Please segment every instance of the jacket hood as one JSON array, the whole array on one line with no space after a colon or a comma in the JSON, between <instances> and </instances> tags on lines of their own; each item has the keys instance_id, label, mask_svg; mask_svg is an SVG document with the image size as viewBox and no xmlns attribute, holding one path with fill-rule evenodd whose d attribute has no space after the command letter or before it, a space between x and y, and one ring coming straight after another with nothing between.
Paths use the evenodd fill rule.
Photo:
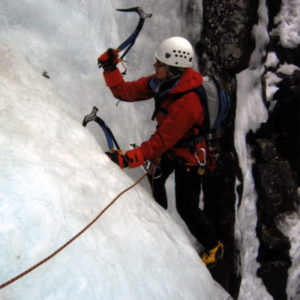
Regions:
<instances>
[{"instance_id":1,"label":"jacket hood","mask_svg":"<svg viewBox=\"0 0 300 300\"><path fill-rule=\"evenodd\" d=\"M184 72L176 85L173 89L169 91L169 94L181 93L193 89L197 87L203 83L203 80L202 75L193 69L191 68L189 68L184 71Z\"/></svg>"}]
</instances>

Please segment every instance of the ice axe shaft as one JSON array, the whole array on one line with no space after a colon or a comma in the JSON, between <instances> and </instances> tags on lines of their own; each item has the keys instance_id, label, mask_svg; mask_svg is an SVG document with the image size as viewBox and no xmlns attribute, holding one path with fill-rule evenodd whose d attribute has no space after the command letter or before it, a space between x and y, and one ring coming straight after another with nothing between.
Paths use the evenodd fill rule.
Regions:
<instances>
[{"instance_id":1,"label":"ice axe shaft","mask_svg":"<svg viewBox=\"0 0 300 300\"><path fill-rule=\"evenodd\" d=\"M131 7L133 8L121 9L117 9L117 11L124 12L136 12L139 16L139 21L135 29L131 35L115 49L118 53L124 50L126 50L124 52L119 59L121 62L123 58L128 52L134 44L136 39L138 36L144 24L146 18L150 18L153 14L148 14L144 12L142 8L138 7ZM99 68L101 68L101 64L99 64Z\"/></svg>"},{"instance_id":2,"label":"ice axe shaft","mask_svg":"<svg viewBox=\"0 0 300 300\"><path fill-rule=\"evenodd\" d=\"M139 15L140 19L133 33L122 43L120 45L116 50L118 53L126 48L127 48L121 57L121 59L126 55L135 42L136 39L142 28L146 18L150 18L152 15L153 14L148 14L144 12L142 8L138 7L132 7L134 8L121 9L117 9L118 11L123 12L135 12Z\"/></svg>"}]
</instances>

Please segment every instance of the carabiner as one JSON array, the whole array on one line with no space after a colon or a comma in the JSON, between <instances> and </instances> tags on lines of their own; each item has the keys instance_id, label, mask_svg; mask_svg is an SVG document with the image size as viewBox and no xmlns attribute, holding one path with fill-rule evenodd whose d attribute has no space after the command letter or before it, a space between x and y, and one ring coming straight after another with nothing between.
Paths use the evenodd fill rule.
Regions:
<instances>
[{"instance_id":1,"label":"carabiner","mask_svg":"<svg viewBox=\"0 0 300 300\"><path fill-rule=\"evenodd\" d=\"M194 156L199 166L198 173L199 175L203 175L205 173L206 159L206 150L204 148L200 148L196 150L195 149ZM198 155L199 152L202 152L203 154L203 162L200 161Z\"/></svg>"}]
</instances>

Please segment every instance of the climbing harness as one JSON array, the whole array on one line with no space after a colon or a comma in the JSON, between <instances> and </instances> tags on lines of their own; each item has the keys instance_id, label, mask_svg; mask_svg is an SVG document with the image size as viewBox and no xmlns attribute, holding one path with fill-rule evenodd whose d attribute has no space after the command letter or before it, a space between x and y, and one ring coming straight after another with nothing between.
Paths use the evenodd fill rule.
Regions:
<instances>
[{"instance_id":1,"label":"climbing harness","mask_svg":"<svg viewBox=\"0 0 300 300\"><path fill-rule=\"evenodd\" d=\"M124 56L126 55L134 44L136 39L141 31L144 24L146 18L149 18L153 15L145 13L141 7L131 7L133 8L121 9L117 9L117 11L124 12L136 12L139 16L139 21L135 29L131 35L115 49L117 53L118 53L124 50L124 52L119 59L120 62L123 61ZM98 62L99 68L101 68L101 64L99 63ZM126 72L126 68L124 65L125 69L125 73Z\"/></svg>"},{"instance_id":2,"label":"climbing harness","mask_svg":"<svg viewBox=\"0 0 300 300\"><path fill-rule=\"evenodd\" d=\"M160 160L149 160L145 161L145 162L143 166L143 170L144 168L145 172L149 174L149 170L151 169L152 170L150 176L154 179L159 179L162 175L162 171L160 165Z\"/></svg>"}]
</instances>

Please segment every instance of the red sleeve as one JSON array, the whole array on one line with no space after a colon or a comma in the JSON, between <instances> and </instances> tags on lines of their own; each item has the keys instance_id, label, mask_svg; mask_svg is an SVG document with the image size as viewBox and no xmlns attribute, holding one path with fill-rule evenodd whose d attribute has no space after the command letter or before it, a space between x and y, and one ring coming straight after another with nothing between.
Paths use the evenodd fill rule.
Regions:
<instances>
[{"instance_id":1,"label":"red sleeve","mask_svg":"<svg viewBox=\"0 0 300 300\"><path fill-rule=\"evenodd\" d=\"M152 98L154 93L148 85L148 81L153 75L147 77L143 77L138 80L129 82L125 82L122 75L117 68L115 71L108 73L105 72L103 73L106 84L111 90L115 98L128 101L132 101L143 100L147 99Z\"/></svg>"},{"instance_id":2,"label":"red sleeve","mask_svg":"<svg viewBox=\"0 0 300 300\"><path fill-rule=\"evenodd\" d=\"M151 138L147 141L143 142L140 147L145 160L152 159L159 156L165 152L173 147L192 127L202 116L203 119L203 110L200 102L197 97L194 93L190 93L175 101L169 108L167 117L161 125L155 132Z\"/></svg>"}]
</instances>

